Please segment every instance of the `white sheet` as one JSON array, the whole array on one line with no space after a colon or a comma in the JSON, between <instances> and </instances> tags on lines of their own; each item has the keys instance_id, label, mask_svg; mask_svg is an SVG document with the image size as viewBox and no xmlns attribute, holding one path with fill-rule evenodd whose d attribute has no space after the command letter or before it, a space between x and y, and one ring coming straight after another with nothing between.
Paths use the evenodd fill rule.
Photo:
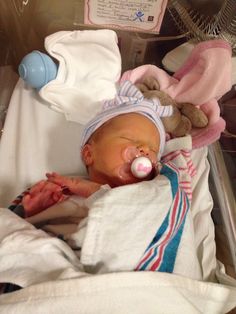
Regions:
<instances>
[{"instance_id":1,"label":"white sheet","mask_svg":"<svg viewBox=\"0 0 236 314\"><path fill-rule=\"evenodd\" d=\"M8 294L0 297L0 312L3 314L19 313L36 314L46 313L55 314L72 313L79 314L87 314L91 313L102 314L115 314L128 313L142 314L146 313L151 314L159 314L163 313L167 314L200 313L207 314L225 313L234 308L236 301L236 290L226 285L214 284L196 281L183 277L161 273L137 272L129 273L117 273L66 280L52 281L32 286L23 290Z\"/></svg>"}]
</instances>

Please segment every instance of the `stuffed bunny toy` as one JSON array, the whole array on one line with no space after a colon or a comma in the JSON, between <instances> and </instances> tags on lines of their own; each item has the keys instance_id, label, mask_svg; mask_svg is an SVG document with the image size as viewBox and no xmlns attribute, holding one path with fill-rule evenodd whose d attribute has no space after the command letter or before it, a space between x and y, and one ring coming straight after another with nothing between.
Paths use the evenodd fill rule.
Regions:
<instances>
[{"instance_id":1,"label":"stuffed bunny toy","mask_svg":"<svg viewBox=\"0 0 236 314\"><path fill-rule=\"evenodd\" d=\"M172 105L174 109L173 115L169 117L163 117L162 120L166 132L170 134L174 137L180 137L189 134L193 127L196 128L202 128L206 127L208 123L208 119L204 112L202 111L194 105L189 103L178 103L167 94L160 90L160 86L158 82L154 77L148 76L141 83L137 83L136 86L143 93L144 97L148 99L152 99L157 98L160 102L162 106Z\"/></svg>"}]
</instances>

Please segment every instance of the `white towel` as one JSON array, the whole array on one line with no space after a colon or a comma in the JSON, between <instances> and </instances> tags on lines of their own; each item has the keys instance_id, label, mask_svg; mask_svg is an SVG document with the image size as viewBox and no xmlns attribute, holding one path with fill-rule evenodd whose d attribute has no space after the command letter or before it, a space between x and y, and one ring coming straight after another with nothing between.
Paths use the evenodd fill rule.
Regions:
<instances>
[{"instance_id":1,"label":"white towel","mask_svg":"<svg viewBox=\"0 0 236 314\"><path fill-rule=\"evenodd\" d=\"M101 108L101 101L105 99L110 99L114 97L116 93L116 82L119 80L121 72L121 58L117 42L118 42L116 33L111 30L85 30L83 31L61 31L51 35L45 39L45 47L50 55L59 61L59 65L57 77L42 88L39 93L42 98L47 101L48 105L54 110L65 114L67 120L84 124L94 116Z\"/></svg>"}]
</instances>

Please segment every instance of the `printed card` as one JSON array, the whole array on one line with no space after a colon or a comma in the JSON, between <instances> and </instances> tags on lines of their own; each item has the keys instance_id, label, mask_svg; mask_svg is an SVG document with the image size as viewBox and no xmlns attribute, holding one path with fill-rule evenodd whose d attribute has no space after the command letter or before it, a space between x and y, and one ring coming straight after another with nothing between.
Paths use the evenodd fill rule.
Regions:
<instances>
[{"instance_id":1,"label":"printed card","mask_svg":"<svg viewBox=\"0 0 236 314\"><path fill-rule=\"evenodd\" d=\"M104 27L109 28L114 28L131 31L142 32L159 33L162 21L167 4L167 0L102 0L86 0L85 4L84 23L96 26Z\"/></svg>"}]
</instances>

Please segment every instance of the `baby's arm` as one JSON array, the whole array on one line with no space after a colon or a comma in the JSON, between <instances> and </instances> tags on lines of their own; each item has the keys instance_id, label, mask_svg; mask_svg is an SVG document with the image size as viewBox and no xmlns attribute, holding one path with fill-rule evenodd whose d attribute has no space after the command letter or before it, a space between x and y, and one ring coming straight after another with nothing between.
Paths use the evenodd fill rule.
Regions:
<instances>
[{"instance_id":1,"label":"baby's arm","mask_svg":"<svg viewBox=\"0 0 236 314\"><path fill-rule=\"evenodd\" d=\"M72 178L70 177L62 176L54 172L52 173L47 173L46 175L49 181L58 185L62 187L66 187L72 193L86 198L88 197L100 189L101 185L101 184L80 178L81 177L76 177Z\"/></svg>"}]
</instances>

